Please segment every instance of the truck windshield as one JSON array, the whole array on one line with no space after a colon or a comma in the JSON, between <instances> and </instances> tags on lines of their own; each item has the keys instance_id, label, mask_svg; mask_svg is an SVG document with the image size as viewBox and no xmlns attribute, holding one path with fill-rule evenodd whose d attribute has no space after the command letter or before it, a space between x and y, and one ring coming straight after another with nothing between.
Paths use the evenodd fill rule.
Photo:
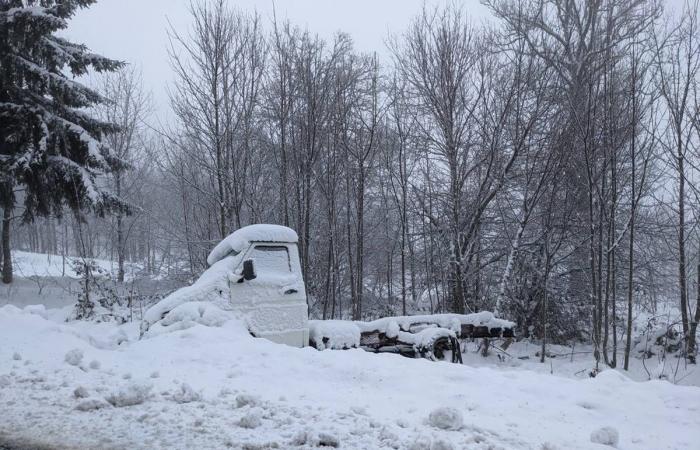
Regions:
<instances>
[{"instance_id":1,"label":"truck windshield","mask_svg":"<svg viewBox=\"0 0 700 450\"><path fill-rule=\"evenodd\" d=\"M255 262L256 271L259 274L290 273L291 269L288 250L286 246L255 246L252 253L252 256Z\"/></svg>"}]
</instances>

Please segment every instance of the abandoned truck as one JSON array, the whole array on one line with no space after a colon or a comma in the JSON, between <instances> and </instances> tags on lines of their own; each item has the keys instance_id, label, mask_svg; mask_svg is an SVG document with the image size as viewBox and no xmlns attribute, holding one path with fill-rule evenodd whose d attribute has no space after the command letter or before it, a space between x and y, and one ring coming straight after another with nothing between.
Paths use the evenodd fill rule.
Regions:
<instances>
[{"instance_id":1,"label":"abandoned truck","mask_svg":"<svg viewBox=\"0 0 700 450\"><path fill-rule=\"evenodd\" d=\"M253 336L296 347L312 346L320 350L359 348L374 352L391 352L409 356L461 362L459 339L513 337L513 322L495 318L490 312L462 315L454 314L390 317L369 322L328 320L309 320L306 292L301 270L297 245L298 237L295 231L280 225L259 224L243 227L222 240L207 257L209 268L191 285L180 289L167 296L146 311L141 327L141 337L187 328L195 323L216 326L232 318L244 320L248 329Z\"/></svg>"}]
</instances>

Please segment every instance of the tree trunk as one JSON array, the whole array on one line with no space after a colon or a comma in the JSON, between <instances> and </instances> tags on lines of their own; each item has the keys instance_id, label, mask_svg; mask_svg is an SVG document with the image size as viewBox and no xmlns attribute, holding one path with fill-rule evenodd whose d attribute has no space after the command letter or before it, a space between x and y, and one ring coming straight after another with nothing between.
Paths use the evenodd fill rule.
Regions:
<instances>
[{"instance_id":1,"label":"tree trunk","mask_svg":"<svg viewBox=\"0 0 700 450\"><path fill-rule=\"evenodd\" d=\"M10 284L13 280L13 271L11 254L10 231L12 213L12 209L5 206L2 221L2 257L3 261L2 274L2 282L5 284Z\"/></svg>"}]
</instances>

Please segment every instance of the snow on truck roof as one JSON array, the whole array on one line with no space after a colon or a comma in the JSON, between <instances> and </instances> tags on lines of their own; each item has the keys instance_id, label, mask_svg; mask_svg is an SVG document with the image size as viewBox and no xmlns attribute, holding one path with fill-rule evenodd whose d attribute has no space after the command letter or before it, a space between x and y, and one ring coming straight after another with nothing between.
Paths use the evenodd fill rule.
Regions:
<instances>
[{"instance_id":1,"label":"snow on truck roof","mask_svg":"<svg viewBox=\"0 0 700 450\"><path fill-rule=\"evenodd\" d=\"M232 253L237 253L243 250L249 246L251 242L277 242L294 243L298 242L298 236L295 231L285 226L270 224L256 224L243 227L235 231L220 242L215 247L208 256L207 262L210 266L214 264Z\"/></svg>"}]
</instances>

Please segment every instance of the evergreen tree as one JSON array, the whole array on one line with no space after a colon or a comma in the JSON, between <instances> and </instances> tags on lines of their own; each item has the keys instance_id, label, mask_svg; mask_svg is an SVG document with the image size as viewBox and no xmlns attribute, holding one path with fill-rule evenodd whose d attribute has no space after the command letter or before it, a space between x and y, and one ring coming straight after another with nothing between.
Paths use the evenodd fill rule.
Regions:
<instances>
[{"instance_id":1,"label":"evergreen tree","mask_svg":"<svg viewBox=\"0 0 700 450\"><path fill-rule=\"evenodd\" d=\"M91 53L86 46L73 43L55 34L67 27L68 21L78 9L90 6L96 0L0 0L0 206L4 210L2 235L3 261L3 282L8 283L12 280L10 254L9 229L13 209L20 199L23 203L22 221L30 222L37 216L60 215L66 205L80 218L83 211L92 210L101 215L110 210L127 208L125 204L99 183L100 175L123 169L125 165L102 139L105 134L115 131L114 125L97 120L88 112L90 107L104 101L98 93L71 79L86 74L89 69L100 72L117 70L123 63Z\"/></svg>"}]
</instances>

